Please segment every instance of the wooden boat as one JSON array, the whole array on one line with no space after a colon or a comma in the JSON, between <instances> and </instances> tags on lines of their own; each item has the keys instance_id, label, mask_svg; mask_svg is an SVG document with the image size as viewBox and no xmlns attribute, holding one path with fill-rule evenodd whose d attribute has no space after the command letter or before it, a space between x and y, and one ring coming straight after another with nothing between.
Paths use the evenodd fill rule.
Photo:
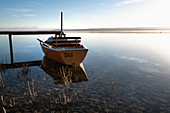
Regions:
<instances>
[{"instance_id":1,"label":"wooden boat","mask_svg":"<svg viewBox=\"0 0 170 113\"><path fill-rule=\"evenodd\" d=\"M84 59L86 55L88 50L84 45L80 44L81 40L81 38L79 37L66 37L66 33L65 35L62 29L62 12L61 14L61 31L56 34L55 33L55 37L51 37L49 38L44 42L39 39L41 47L46 56L51 59L59 63L67 65L79 65Z\"/></svg>"},{"instance_id":2,"label":"wooden boat","mask_svg":"<svg viewBox=\"0 0 170 113\"><path fill-rule=\"evenodd\" d=\"M44 42L38 39L40 42L41 47L46 56L51 59L59 63L67 65L79 65L84 59L87 53L88 49L86 47L79 43L81 41L77 39L80 39L80 37L50 37L49 39ZM58 41L53 41L56 40Z\"/></svg>"}]
</instances>

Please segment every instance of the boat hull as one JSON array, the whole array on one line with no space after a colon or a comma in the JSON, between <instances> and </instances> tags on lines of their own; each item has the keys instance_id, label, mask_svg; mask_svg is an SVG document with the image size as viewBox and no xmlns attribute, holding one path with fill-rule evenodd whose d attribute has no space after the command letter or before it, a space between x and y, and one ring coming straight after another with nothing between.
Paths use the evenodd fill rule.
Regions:
<instances>
[{"instance_id":1,"label":"boat hull","mask_svg":"<svg viewBox=\"0 0 170 113\"><path fill-rule=\"evenodd\" d=\"M79 65L84 59L87 53L88 49L86 48L61 48L57 49L55 48L51 48L47 46L41 44L41 47L46 56L51 59L59 63L67 65Z\"/></svg>"}]
</instances>

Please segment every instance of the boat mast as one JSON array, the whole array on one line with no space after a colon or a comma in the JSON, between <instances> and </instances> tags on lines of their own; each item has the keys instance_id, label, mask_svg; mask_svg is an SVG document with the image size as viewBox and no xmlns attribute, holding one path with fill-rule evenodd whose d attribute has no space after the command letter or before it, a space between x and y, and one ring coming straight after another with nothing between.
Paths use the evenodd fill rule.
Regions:
<instances>
[{"instance_id":1,"label":"boat mast","mask_svg":"<svg viewBox=\"0 0 170 113\"><path fill-rule=\"evenodd\" d=\"M61 12L61 32L63 32L63 12Z\"/></svg>"},{"instance_id":2,"label":"boat mast","mask_svg":"<svg viewBox=\"0 0 170 113\"><path fill-rule=\"evenodd\" d=\"M63 31L63 12L61 12L61 32L59 37L65 37L65 35Z\"/></svg>"},{"instance_id":3,"label":"boat mast","mask_svg":"<svg viewBox=\"0 0 170 113\"><path fill-rule=\"evenodd\" d=\"M61 31L59 35L59 37L62 37L63 33L64 35L63 30L63 12L61 12ZM57 46L57 42L58 38L56 34L55 38L56 36L56 48ZM64 36L65 38L65 35Z\"/></svg>"}]
</instances>

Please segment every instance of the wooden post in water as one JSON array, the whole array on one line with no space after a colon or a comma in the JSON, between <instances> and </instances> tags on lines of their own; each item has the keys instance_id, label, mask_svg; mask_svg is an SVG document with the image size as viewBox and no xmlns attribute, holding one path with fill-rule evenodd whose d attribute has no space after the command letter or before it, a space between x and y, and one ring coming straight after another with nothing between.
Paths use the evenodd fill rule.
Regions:
<instances>
[{"instance_id":1,"label":"wooden post in water","mask_svg":"<svg viewBox=\"0 0 170 113\"><path fill-rule=\"evenodd\" d=\"M10 51L11 63L12 65L13 63L13 53L12 40L12 34L9 34L9 41Z\"/></svg>"}]
</instances>

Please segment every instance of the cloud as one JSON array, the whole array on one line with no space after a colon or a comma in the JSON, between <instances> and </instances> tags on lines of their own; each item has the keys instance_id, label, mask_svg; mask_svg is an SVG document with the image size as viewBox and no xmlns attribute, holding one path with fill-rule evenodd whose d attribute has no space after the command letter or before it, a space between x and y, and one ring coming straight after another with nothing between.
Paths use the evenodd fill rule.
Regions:
<instances>
[{"instance_id":1,"label":"cloud","mask_svg":"<svg viewBox=\"0 0 170 113\"><path fill-rule=\"evenodd\" d=\"M26 48L35 48L37 46L33 45L30 45L26 46Z\"/></svg>"},{"instance_id":2,"label":"cloud","mask_svg":"<svg viewBox=\"0 0 170 113\"><path fill-rule=\"evenodd\" d=\"M31 17L36 16L32 14L28 14L16 15L15 14L10 16L18 18L19 17L24 17L22 16L27 17Z\"/></svg>"},{"instance_id":3,"label":"cloud","mask_svg":"<svg viewBox=\"0 0 170 113\"><path fill-rule=\"evenodd\" d=\"M90 4L90 6L105 6L107 4L102 3L100 4Z\"/></svg>"},{"instance_id":4,"label":"cloud","mask_svg":"<svg viewBox=\"0 0 170 113\"><path fill-rule=\"evenodd\" d=\"M23 16L30 17L36 16L32 14L23 14Z\"/></svg>"},{"instance_id":5,"label":"cloud","mask_svg":"<svg viewBox=\"0 0 170 113\"><path fill-rule=\"evenodd\" d=\"M24 30L22 31L27 30L27 31L30 30L38 30L42 29L36 26L29 26L25 27L27 26L21 27L17 27L5 26L7 27L3 26L0 26L0 31L11 31L9 30L15 31L19 31L17 30L21 31Z\"/></svg>"},{"instance_id":6,"label":"cloud","mask_svg":"<svg viewBox=\"0 0 170 113\"><path fill-rule=\"evenodd\" d=\"M19 8L10 8L6 10L17 12L23 13L28 12L32 12L32 10L31 9Z\"/></svg>"},{"instance_id":7,"label":"cloud","mask_svg":"<svg viewBox=\"0 0 170 113\"><path fill-rule=\"evenodd\" d=\"M117 6L121 6L131 4L133 3L145 1L143 0L126 0L122 2L121 2L115 5Z\"/></svg>"},{"instance_id":8,"label":"cloud","mask_svg":"<svg viewBox=\"0 0 170 113\"><path fill-rule=\"evenodd\" d=\"M31 12L33 10L29 9L14 9L18 12Z\"/></svg>"},{"instance_id":9,"label":"cloud","mask_svg":"<svg viewBox=\"0 0 170 113\"><path fill-rule=\"evenodd\" d=\"M10 15L13 17L20 17L17 15Z\"/></svg>"}]
</instances>

